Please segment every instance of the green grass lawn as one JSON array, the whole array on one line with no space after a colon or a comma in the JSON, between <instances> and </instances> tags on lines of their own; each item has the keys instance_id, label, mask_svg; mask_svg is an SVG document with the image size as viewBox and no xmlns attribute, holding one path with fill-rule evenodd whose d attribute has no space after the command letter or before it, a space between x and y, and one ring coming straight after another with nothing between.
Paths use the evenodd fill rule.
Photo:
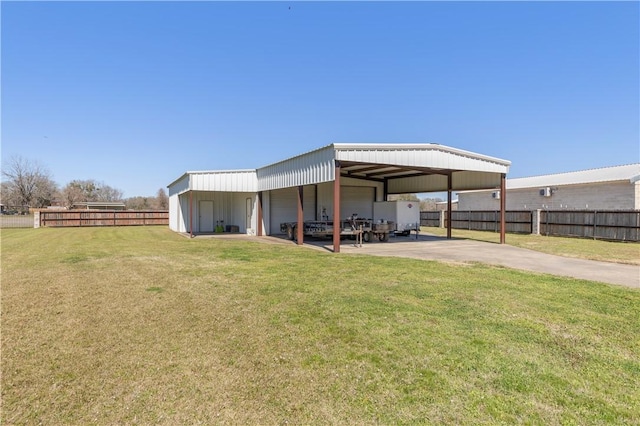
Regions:
<instances>
[{"instance_id":1,"label":"green grass lawn","mask_svg":"<svg viewBox=\"0 0 640 426\"><path fill-rule=\"evenodd\" d=\"M453 266L437 262L326 253L288 245L214 239L186 239L163 227L2 229L2 424L431 424L640 424L640 291L626 288L482 265Z\"/></svg>"},{"instance_id":2,"label":"green grass lawn","mask_svg":"<svg viewBox=\"0 0 640 426\"><path fill-rule=\"evenodd\" d=\"M640 243L634 242L617 242L580 238L576 238L522 234L514 234L508 233L506 237L506 243L510 245L556 255L602 261L620 263L640 265ZM500 239L499 233L493 232L452 229L452 237L499 243ZM421 227L421 232L442 236L446 236L446 229L435 227Z\"/></svg>"}]
</instances>

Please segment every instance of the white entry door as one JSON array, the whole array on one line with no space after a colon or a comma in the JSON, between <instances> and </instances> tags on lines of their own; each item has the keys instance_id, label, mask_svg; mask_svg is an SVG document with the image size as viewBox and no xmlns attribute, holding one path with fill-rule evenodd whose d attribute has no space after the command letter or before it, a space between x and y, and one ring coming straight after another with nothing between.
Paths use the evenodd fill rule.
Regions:
<instances>
[{"instance_id":1,"label":"white entry door","mask_svg":"<svg viewBox=\"0 0 640 426\"><path fill-rule=\"evenodd\" d=\"M214 224L213 205L213 201L209 200L203 200L199 202L199 231L205 233L210 232L214 232Z\"/></svg>"}]
</instances>

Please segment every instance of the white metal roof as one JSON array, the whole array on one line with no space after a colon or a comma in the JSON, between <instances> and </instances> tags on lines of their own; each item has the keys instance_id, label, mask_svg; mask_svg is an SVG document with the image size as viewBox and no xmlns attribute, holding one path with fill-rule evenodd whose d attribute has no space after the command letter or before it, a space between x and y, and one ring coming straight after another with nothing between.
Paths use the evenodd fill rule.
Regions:
<instances>
[{"instance_id":1,"label":"white metal roof","mask_svg":"<svg viewBox=\"0 0 640 426\"><path fill-rule=\"evenodd\" d=\"M635 164L607 167L578 171L521 178L507 179L507 189L521 189L525 188L581 184L617 181L628 181L632 184L640 179L640 162Z\"/></svg>"},{"instance_id":2,"label":"white metal roof","mask_svg":"<svg viewBox=\"0 0 640 426\"><path fill-rule=\"evenodd\" d=\"M433 143L387 144L345 143L337 143L333 145L336 151L336 159L372 163L423 167L427 166L434 169L489 171L501 173L508 171L510 161L471 152Z\"/></svg>"},{"instance_id":3,"label":"white metal roof","mask_svg":"<svg viewBox=\"0 0 640 426\"><path fill-rule=\"evenodd\" d=\"M260 190L266 190L327 182L335 179L335 162L340 161L342 176L389 182L388 191L392 193L427 192L447 190L447 173L453 173L453 189L460 190L467 189L491 188L499 186L501 174L509 172L509 161L432 143L391 144L351 143L336 143L258 169L258 185Z\"/></svg>"},{"instance_id":4,"label":"white metal roof","mask_svg":"<svg viewBox=\"0 0 640 426\"><path fill-rule=\"evenodd\" d=\"M437 192L447 190L448 174L452 176L453 190L494 188L499 186L502 174L507 174L510 166L509 161L432 143L416 143L406 144L336 143L253 170L208 171L188 172L169 185L170 193L181 193L187 190L248 192L261 191L328 182L335 180L336 162L340 163L341 176L363 179L380 182L386 182L389 193Z\"/></svg>"},{"instance_id":5,"label":"white metal roof","mask_svg":"<svg viewBox=\"0 0 640 426\"><path fill-rule=\"evenodd\" d=\"M167 186L170 188L170 193L176 192L181 193L189 190L200 191L241 192L255 192L258 190L256 170L246 169L240 170L223 170L201 171L188 171Z\"/></svg>"}]
</instances>

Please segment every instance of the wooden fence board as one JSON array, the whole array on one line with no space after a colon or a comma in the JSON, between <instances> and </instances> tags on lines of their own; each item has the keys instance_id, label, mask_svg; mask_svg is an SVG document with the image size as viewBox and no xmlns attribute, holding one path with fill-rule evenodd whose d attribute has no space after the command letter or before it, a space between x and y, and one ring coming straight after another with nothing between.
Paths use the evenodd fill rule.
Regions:
<instances>
[{"instance_id":1,"label":"wooden fence board","mask_svg":"<svg viewBox=\"0 0 640 426\"><path fill-rule=\"evenodd\" d=\"M595 211L579 210L577 211L541 211L541 235L558 235L622 241L640 241L640 210L625 210Z\"/></svg>"},{"instance_id":2,"label":"wooden fence board","mask_svg":"<svg viewBox=\"0 0 640 426\"><path fill-rule=\"evenodd\" d=\"M143 211L115 210L58 210L54 211L40 211L40 226L45 227L76 227L99 226L136 226L159 225L168 225L169 221L169 216L168 211L147 210Z\"/></svg>"},{"instance_id":3,"label":"wooden fence board","mask_svg":"<svg viewBox=\"0 0 640 426\"><path fill-rule=\"evenodd\" d=\"M640 241L640 210L619 210L599 211L577 210L541 210L540 215L540 233L544 235L567 236L622 241ZM452 228L457 229L477 230L499 232L500 228L500 211L464 211L458 210L451 212ZM506 232L515 233L533 233L533 211L506 211ZM421 226L440 226L440 211L431 211L429 212L421 212Z\"/></svg>"},{"instance_id":4,"label":"wooden fence board","mask_svg":"<svg viewBox=\"0 0 640 426\"><path fill-rule=\"evenodd\" d=\"M463 211L457 210L451 212L452 222L452 228L457 229L477 230L486 231L499 232L500 228L500 211ZM532 211L507 211L505 216L506 222L506 231L513 233L532 233ZM421 214L421 226L432 226L436 227L440 226L440 211L423 211Z\"/></svg>"},{"instance_id":5,"label":"wooden fence board","mask_svg":"<svg viewBox=\"0 0 640 426\"><path fill-rule=\"evenodd\" d=\"M420 211L420 226L438 227L440 226L439 221L440 223L440 211Z\"/></svg>"}]
</instances>

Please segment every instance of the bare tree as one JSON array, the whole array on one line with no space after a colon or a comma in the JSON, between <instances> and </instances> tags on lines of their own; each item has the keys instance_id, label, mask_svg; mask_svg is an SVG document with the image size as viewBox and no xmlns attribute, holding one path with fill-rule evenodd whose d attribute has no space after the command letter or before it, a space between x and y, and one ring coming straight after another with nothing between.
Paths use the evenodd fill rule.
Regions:
<instances>
[{"instance_id":1,"label":"bare tree","mask_svg":"<svg viewBox=\"0 0 640 426\"><path fill-rule=\"evenodd\" d=\"M66 185L61 192L61 197L65 205L70 208L76 203L81 202L93 202L97 201L110 202L122 201L122 191L111 187L103 183L99 183L92 179L88 180L73 180Z\"/></svg>"},{"instance_id":2,"label":"bare tree","mask_svg":"<svg viewBox=\"0 0 640 426\"><path fill-rule=\"evenodd\" d=\"M425 198L420 201L420 210L423 211L433 211L437 210L437 203L444 201L440 198Z\"/></svg>"},{"instance_id":3,"label":"bare tree","mask_svg":"<svg viewBox=\"0 0 640 426\"><path fill-rule=\"evenodd\" d=\"M113 202L122 201L123 197L123 192L120 190L112 187L103 183L98 189L96 196L96 201Z\"/></svg>"},{"instance_id":4,"label":"bare tree","mask_svg":"<svg viewBox=\"0 0 640 426\"><path fill-rule=\"evenodd\" d=\"M60 198L64 206L68 208L72 208L74 204L85 200L85 195L82 186L79 182L74 180L66 185L60 192Z\"/></svg>"},{"instance_id":5,"label":"bare tree","mask_svg":"<svg viewBox=\"0 0 640 426\"><path fill-rule=\"evenodd\" d=\"M127 209L134 210L147 210L151 209L151 205L154 200L153 198L139 196L127 198L124 202Z\"/></svg>"},{"instance_id":6,"label":"bare tree","mask_svg":"<svg viewBox=\"0 0 640 426\"><path fill-rule=\"evenodd\" d=\"M157 193L156 198L156 205L156 209L161 210L167 210L169 206L169 200L164 188L160 188Z\"/></svg>"},{"instance_id":7,"label":"bare tree","mask_svg":"<svg viewBox=\"0 0 640 426\"><path fill-rule=\"evenodd\" d=\"M51 177L50 173L45 167L38 163L21 157L12 157L5 165L2 170L2 175L4 179L2 195L7 198L8 204L12 204L16 207L23 209L27 209L31 207L39 208L49 206L57 190L57 186Z\"/></svg>"},{"instance_id":8,"label":"bare tree","mask_svg":"<svg viewBox=\"0 0 640 426\"><path fill-rule=\"evenodd\" d=\"M416 194L392 194L388 196L388 200L391 201L401 200L404 201L414 201L418 202L420 201Z\"/></svg>"}]
</instances>

